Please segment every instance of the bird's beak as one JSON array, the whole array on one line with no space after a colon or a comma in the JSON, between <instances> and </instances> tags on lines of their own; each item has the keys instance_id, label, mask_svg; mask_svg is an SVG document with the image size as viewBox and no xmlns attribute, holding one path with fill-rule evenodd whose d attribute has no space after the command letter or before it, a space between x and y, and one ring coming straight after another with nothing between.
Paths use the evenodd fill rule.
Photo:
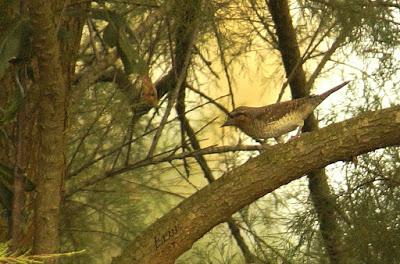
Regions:
<instances>
[{"instance_id":1,"label":"bird's beak","mask_svg":"<svg viewBox=\"0 0 400 264\"><path fill-rule=\"evenodd\" d=\"M234 125L234 122L232 118L231 120L228 116L228 118L221 126L221 127L230 126Z\"/></svg>"}]
</instances>

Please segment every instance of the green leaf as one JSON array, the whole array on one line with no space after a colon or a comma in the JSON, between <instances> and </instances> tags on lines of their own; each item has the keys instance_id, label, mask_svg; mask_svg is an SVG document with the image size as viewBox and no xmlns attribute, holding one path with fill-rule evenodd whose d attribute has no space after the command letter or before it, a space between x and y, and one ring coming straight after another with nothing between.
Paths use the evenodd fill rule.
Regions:
<instances>
[{"instance_id":1,"label":"green leaf","mask_svg":"<svg viewBox=\"0 0 400 264\"><path fill-rule=\"evenodd\" d=\"M107 44L111 47L117 47L117 50L120 57L124 66L125 72L126 74L130 74L134 73L139 74L144 74L146 71L146 64L139 52L137 48L129 41L127 31L129 30L127 26L127 22L124 17L114 12L106 10L98 10L92 10L91 16L96 19L108 21L108 24L104 30L103 34L103 38L106 44Z\"/></svg>"},{"instance_id":2,"label":"green leaf","mask_svg":"<svg viewBox=\"0 0 400 264\"><path fill-rule=\"evenodd\" d=\"M138 51L129 41L127 37L124 33L125 32L119 32L118 44L117 48L122 61L124 65L124 67L126 74L136 73L137 74L144 74L146 70L146 65L144 61L141 57Z\"/></svg>"},{"instance_id":3,"label":"green leaf","mask_svg":"<svg viewBox=\"0 0 400 264\"><path fill-rule=\"evenodd\" d=\"M114 24L116 28L118 28L122 27L127 24L127 22L123 16L114 12L109 10L99 9L91 9L91 17L94 19L103 20Z\"/></svg>"},{"instance_id":4,"label":"green leaf","mask_svg":"<svg viewBox=\"0 0 400 264\"><path fill-rule=\"evenodd\" d=\"M103 32L103 39L108 46L113 47L117 46L118 42L118 32L116 28L111 24L113 23L109 23L105 28Z\"/></svg>"},{"instance_id":5,"label":"green leaf","mask_svg":"<svg viewBox=\"0 0 400 264\"><path fill-rule=\"evenodd\" d=\"M29 25L29 21L26 19L17 18L15 21L13 21L0 37L0 77L1 79L7 69L10 65L9 60L19 55L22 45L27 37Z\"/></svg>"}]
</instances>

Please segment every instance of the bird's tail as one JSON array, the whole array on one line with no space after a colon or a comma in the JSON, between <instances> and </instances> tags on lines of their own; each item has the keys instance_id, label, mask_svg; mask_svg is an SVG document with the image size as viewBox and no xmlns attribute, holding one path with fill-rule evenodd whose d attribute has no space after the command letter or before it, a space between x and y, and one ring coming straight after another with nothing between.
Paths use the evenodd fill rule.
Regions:
<instances>
[{"instance_id":1,"label":"bird's tail","mask_svg":"<svg viewBox=\"0 0 400 264\"><path fill-rule=\"evenodd\" d=\"M321 99L323 100L333 93L345 86L351 81L346 81L341 84L325 92L320 95Z\"/></svg>"}]
</instances>

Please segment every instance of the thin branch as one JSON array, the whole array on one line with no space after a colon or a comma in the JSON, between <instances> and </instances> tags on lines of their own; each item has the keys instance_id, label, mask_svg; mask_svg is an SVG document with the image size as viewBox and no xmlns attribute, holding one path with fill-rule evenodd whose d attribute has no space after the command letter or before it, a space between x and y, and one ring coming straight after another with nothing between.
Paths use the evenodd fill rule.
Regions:
<instances>
[{"instance_id":1,"label":"thin branch","mask_svg":"<svg viewBox=\"0 0 400 264\"><path fill-rule=\"evenodd\" d=\"M184 61L183 66L176 83L175 89L168 94L169 97L167 107L164 114L153 140L148 153L148 157L152 157L153 155L166 123L167 123L168 118L174 104L178 96L179 92L186 77L187 69L189 65L196 34L197 30L197 24L193 30L191 38L186 52Z\"/></svg>"},{"instance_id":2,"label":"thin branch","mask_svg":"<svg viewBox=\"0 0 400 264\"><path fill-rule=\"evenodd\" d=\"M292 263L291 261L279 252L280 251L276 249L267 243L257 235L257 234L254 230L244 227L241 225L240 224L240 228L251 234L255 241L262 244L263 245L267 248L269 249L280 258L282 259L283 263L288 264ZM250 226L247 222L246 225Z\"/></svg>"},{"instance_id":3,"label":"thin branch","mask_svg":"<svg viewBox=\"0 0 400 264\"><path fill-rule=\"evenodd\" d=\"M145 132L145 133L131 140L132 141L125 142L106 153L100 156L95 159L84 164L79 168L72 172L68 174L68 177L72 177L77 175L94 164L115 153L120 150L120 149L141 139L147 135L157 130L157 128L155 128ZM191 112L206 105L210 103L211 102L206 102L191 109L186 112L187 113ZM177 120L177 117L176 117L166 122L168 123L167 124L173 122ZM224 95L217 98L214 100L218 100L223 98L227 96L228 95Z\"/></svg>"},{"instance_id":4,"label":"thin branch","mask_svg":"<svg viewBox=\"0 0 400 264\"><path fill-rule=\"evenodd\" d=\"M95 39L95 35L94 37L95 32L94 29L93 24L90 18L88 18L87 21L87 23L89 31L90 43L92 47L92 49L95 55L97 61L101 60L100 59L100 55L98 50L97 49Z\"/></svg>"},{"instance_id":5,"label":"thin branch","mask_svg":"<svg viewBox=\"0 0 400 264\"><path fill-rule=\"evenodd\" d=\"M209 70L213 76L214 76L218 79L220 79L220 77L216 71L211 67L212 63L212 62L206 59L197 46L194 46L194 52L199 55L199 56L202 61L206 66Z\"/></svg>"},{"instance_id":6,"label":"thin branch","mask_svg":"<svg viewBox=\"0 0 400 264\"><path fill-rule=\"evenodd\" d=\"M323 23L323 21L321 20L318 27L315 31L306 49L300 59L296 63L296 64L290 72L286 80L282 86L280 92L278 96L277 102L280 102L284 93L285 89L295 76L297 73L298 68L302 66L310 57L311 55L314 51L320 44L323 38L322 36L320 40L313 48L313 44L321 30ZM329 29L327 32L331 31Z\"/></svg>"},{"instance_id":7,"label":"thin branch","mask_svg":"<svg viewBox=\"0 0 400 264\"><path fill-rule=\"evenodd\" d=\"M132 111L132 115L128 128L128 141L132 141L133 139L133 135L134 127L136 123L135 121L138 120L135 118L135 114L133 112L133 108ZM129 164L130 156L131 152L132 144L128 144L126 154L125 160L125 164Z\"/></svg>"},{"instance_id":8,"label":"thin branch","mask_svg":"<svg viewBox=\"0 0 400 264\"><path fill-rule=\"evenodd\" d=\"M99 182L108 178L113 177L144 166L153 165L165 162L169 162L175 160L182 159L188 157L193 157L197 155L207 155L224 153L228 152L247 151L257 151L265 149L260 145L238 145L236 146L214 146L188 152L172 155L168 155L161 157L150 159L147 158L126 166L112 170L107 171L103 174L99 176L94 177L81 183L79 187L72 187L67 189L65 196L67 197L72 195L77 192L83 188Z\"/></svg>"},{"instance_id":9,"label":"thin branch","mask_svg":"<svg viewBox=\"0 0 400 264\"><path fill-rule=\"evenodd\" d=\"M187 88L192 91L198 94L206 99L212 104L222 111L223 112L228 115L229 114L229 110L226 109L223 105L219 103L214 99L210 97L204 93L199 90L195 88L190 85L186 85ZM228 95L225 96L229 96L229 93Z\"/></svg>"},{"instance_id":10,"label":"thin branch","mask_svg":"<svg viewBox=\"0 0 400 264\"><path fill-rule=\"evenodd\" d=\"M184 180L192 187L197 191L200 189L190 181L189 182L189 178L182 174L178 168L177 169L176 164L175 166L171 160L170 162L168 162L175 171L178 172L178 173L183 180Z\"/></svg>"},{"instance_id":11,"label":"thin branch","mask_svg":"<svg viewBox=\"0 0 400 264\"><path fill-rule=\"evenodd\" d=\"M114 49L109 53L105 55L99 60L94 61L93 64L87 67L78 74L75 80L75 86L74 91L78 91L79 93L97 81L99 77L103 74L103 72L113 65L117 61L118 57L117 51ZM133 30L136 36L140 36L148 30L153 24L157 22L159 18L162 14L159 10L157 10L148 16L146 20ZM80 94L76 94L76 98L80 98Z\"/></svg>"},{"instance_id":12,"label":"thin branch","mask_svg":"<svg viewBox=\"0 0 400 264\"><path fill-rule=\"evenodd\" d=\"M82 206L90 208L97 212L106 216L117 224L123 227L130 233L133 233L129 230L131 230L131 227L124 222L120 220L120 215L117 215L113 212L107 209L99 207L93 204L90 204L83 202L75 200L68 200L71 202L82 205Z\"/></svg>"},{"instance_id":13,"label":"thin branch","mask_svg":"<svg viewBox=\"0 0 400 264\"><path fill-rule=\"evenodd\" d=\"M132 184L139 186L139 187L147 189L151 191L157 192L159 193L168 195L173 196L180 199L185 199L188 197L186 196L169 191L165 190L164 190L147 185L142 183L138 183L131 180L124 179L122 180Z\"/></svg>"},{"instance_id":14,"label":"thin branch","mask_svg":"<svg viewBox=\"0 0 400 264\"><path fill-rule=\"evenodd\" d=\"M345 35L343 31L336 39L332 45L325 53L318 65L308 80L305 86L305 89L308 90L310 89L318 76L326 64L330 59L335 51L340 47L345 38Z\"/></svg>"},{"instance_id":15,"label":"thin branch","mask_svg":"<svg viewBox=\"0 0 400 264\"><path fill-rule=\"evenodd\" d=\"M73 163L81 148L81 147L86 139L91 133L92 129L96 126L95 125L99 120L102 116L105 111L110 104L116 92L115 90L114 92L108 99L100 111L97 111L96 110L97 114L92 122L86 130L86 131L80 139L79 142L76 147L75 150L71 156L71 157L66 167L68 172Z\"/></svg>"},{"instance_id":16,"label":"thin branch","mask_svg":"<svg viewBox=\"0 0 400 264\"><path fill-rule=\"evenodd\" d=\"M87 67L78 74L75 82L75 86L74 91L80 94L78 94L73 97L79 98L84 90L91 85L97 81L97 80L103 73L106 70L116 62L118 58L117 51L114 49L109 53L105 55L98 61L96 61L91 65Z\"/></svg>"},{"instance_id":17,"label":"thin branch","mask_svg":"<svg viewBox=\"0 0 400 264\"><path fill-rule=\"evenodd\" d=\"M275 35L274 32L270 29L274 27L267 23L264 16L262 16L258 11L263 9L256 6L256 1L252 0L250 1L251 7L251 8L254 12L259 20L259 21L263 26L265 30L266 30L272 41L271 43L268 38L264 37L259 34L265 41L265 39L269 40L267 41L273 48L277 48L278 44L278 40ZM260 31L256 30L258 34L258 32Z\"/></svg>"},{"instance_id":18,"label":"thin branch","mask_svg":"<svg viewBox=\"0 0 400 264\"><path fill-rule=\"evenodd\" d=\"M221 38L221 33L217 24L216 25L215 16L213 19L213 23L214 33L216 37L220 56L220 59L222 63L224 71L227 81L229 89L229 92L231 96L231 101L232 107L234 110L235 106L234 96L233 89L231 79L229 72L227 63L225 58L225 54L222 37Z\"/></svg>"}]
</instances>

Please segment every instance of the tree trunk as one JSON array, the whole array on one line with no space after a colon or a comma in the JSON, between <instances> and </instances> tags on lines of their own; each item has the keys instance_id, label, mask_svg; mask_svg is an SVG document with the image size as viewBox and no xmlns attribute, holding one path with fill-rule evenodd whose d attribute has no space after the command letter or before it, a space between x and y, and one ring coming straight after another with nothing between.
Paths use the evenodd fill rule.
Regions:
<instances>
[{"instance_id":1,"label":"tree trunk","mask_svg":"<svg viewBox=\"0 0 400 264\"><path fill-rule=\"evenodd\" d=\"M33 247L34 227L34 215L38 217L47 218L41 210L37 215L34 208L42 210L41 201L48 199L52 200L54 196L47 196L48 184L54 187L55 202L60 199L61 191L59 186L61 177L64 173L62 166L64 144L63 133L65 125L66 98L65 91L73 78L75 63L79 48L85 16L66 16L65 12L68 7L65 1L51 1L51 6L46 2L31 2L32 9L24 1L11 4L0 4L0 8L7 17L6 21L12 21L18 17L26 18L31 16L33 29L34 46L36 58L30 58L31 52L22 52L23 57L18 57L9 67L1 80L1 87L0 105L3 109L8 101L16 100L12 97L21 88L24 92L24 97L19 107L15 121L1 124L7 133L7 140L0 139L0 164L13 169L13 176L7 188L0 183L0 201L2 209L8 212L9 224L0 223L1 240L11 240L11 251L23 252ZM67 1L77 11L84 11L88 3L83 3L78 0ZM46 212L53 214L49 219L55 223L54 218L59 205L52 206L48 200ZM63 28L63 32L68 32L68 38L57 37L57 29ZM38 183L38 199L35 200L32 181ZM47 225L35 224L40 226L36 234L44 234L42 228ZM29 44L24 42L23 49L30 50ZM41 157L40 166L47 168L39 170L39 154ZM42 177L48 177L50 170L52 175L49 181ZM0 28L0 32L5 31L9 25ZM35 78L28 73L31 69ZM45 17L41 8L47 12ZM64 117L58 121L59 115ZM54 168L61 171L55 173ZM53 246L54 242L47 244ZM52 227L55 231L59 228ZM51 136L54 132L57 136Z\"/></svg>"},{"instance_id":2,"label":"tree trunk","mask_svg":"<svg viewBox=\"0 0 400 264\"><path fill-rule=\"evenodd\" d=\"M400 105L375 112L369 112L346 121L334 124L311 133L305 134L300 138L285 144L280 144L266 148L265 152L226 174L181 203L163 217L159 219L138 236L122 253L119 257L113 259L113 263L119 264L138 263L144 264L151 263L169 264L191 247L193 243L218 224L224 222L235 212L275 189L307 174L314 170L340 160L348 160L355 156L380 148L400 144Z\"/></svg>"},{"instance_id":3,"label":"tree trunk","mask_svg":"<svg viewBox=\"0 0 400 264\"><path fill-rule=\"evenodd\" d=\"M2 124L8 136L6 141L2 136L0 144L0 163L7 167L12 168L13 174L12 180L8 183L11 186L5 187L0 183L1 201L3 210L8 211L9 223L8 227L0 228L0 235L7 234L7 240L11 240L10 248L13 252L16 251L22 252L32 248L32 223L30 203L32 196L32 191L34 187L31 181L36 172L38 147L37 136L37 109L36 105L38 89L31 89L31 80L24 74L28 63L24 61L13 64L9 67L0 82L2 87L0 97L0 106L4 108L8 100L15 101L14 96L20 88L24 90L25 96L19 106L15 121L6 124ZM19 12L24 17L28 16L26 13L27 7L18 2L14 2L16 3L0 5L0 9L8 14L6 20L13 21ZM6 28L0 26L0 32L4 32L9 25L5 25ZM4 236L0 240L4 242ZM22 87L18 87L21 83Z\"/></svg>"},{"instance_id":4,"label":"tree trunk","mask_svg":"<svg viewBox=\"0 0 400 264\"><path fill-rule=\"evenodd\" d=\"M310 172L308 175L309 179L309 190L318 218L320 226L320 230L330 262L331 263L347 263L343 250L342 237L342 233L336 219L336 201L330 190L326 174L324 169L319 169ZM275 24L276 32L278 39L278 44L281 54L287 77L291 76L289 82L293 98L299 98L307 96L311 93L306 89L306 77L302 65L299 47L296 37L296 33L292 24L292 20L290 14L287 0L280 1L269 1L269 9ZM302 132L310 132L318 129L318 122L312 114L306 121Z\"/></svg>"},{"instance_id":5,"label":"tree trunk","mask_svg":"<svg viewBox=\"0 0 400 264\"><path fill-rule=\"evenodd\" d=\"M64 157L65 143L66 97L66 85L60 59L60 45L57 36L57 26L54 21L55 17L55 13L51 1L37 0L39 1L32 1L30 7L30 13L33 32L33 45L34 51L37 57L38 69L38 89L40 90L37 105L39 110L38 125L38 137L39 147L37 168L36 183L36 191L34 221L34 241L33 250L35 254L54 253L58 252L60 243L59 238L60 210L63 186L63 181L65 173L65 155Z\"/></svg>"}]
</instances>

